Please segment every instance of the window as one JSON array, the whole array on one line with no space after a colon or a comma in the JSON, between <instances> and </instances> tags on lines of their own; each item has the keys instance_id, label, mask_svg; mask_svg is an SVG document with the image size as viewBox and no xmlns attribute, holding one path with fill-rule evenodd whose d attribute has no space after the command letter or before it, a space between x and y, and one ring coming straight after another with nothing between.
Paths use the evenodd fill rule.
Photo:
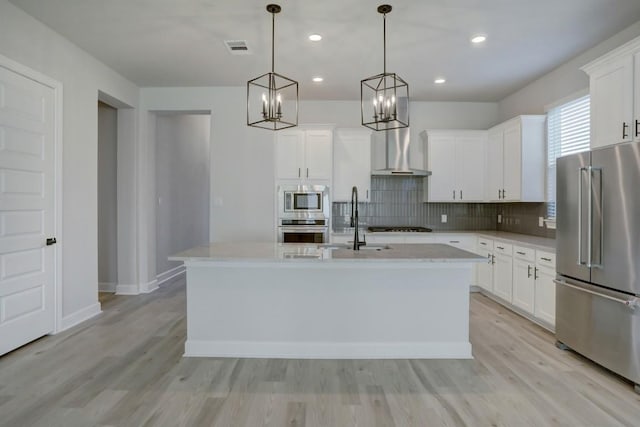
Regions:
<instances>
[{"instance_id":1,"label":"window","mask_svg":"<svg viewBox=\"0 0 640 427\"><path fill-rule=\"evenodd\" d=\"M555 218L556 214L556 159L562 156L589 150L590 146L590 96L586 95L555 107L548 111L547 130L547 202L547 214L549 218Z\"/></svg>"}]
</instances>

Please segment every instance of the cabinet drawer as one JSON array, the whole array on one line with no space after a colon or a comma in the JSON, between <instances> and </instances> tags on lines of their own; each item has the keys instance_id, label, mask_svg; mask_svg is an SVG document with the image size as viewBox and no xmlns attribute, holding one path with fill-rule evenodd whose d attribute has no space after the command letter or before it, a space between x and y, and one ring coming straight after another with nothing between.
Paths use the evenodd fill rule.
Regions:
<instances>
[{"instance_id":1,"label":"cabinet drawer","mask_svg":"<svg viewBox=\"0 0 640 427\"><path fill-rule=\"evenodd\" d=\"M513 245L508 243L500 242L502 241L496 241L498 242L494 242L494 252L502 254L511 256L513 252Z\"/></svg>"},{"instance_id":2,"label":"cabinet drawer","mask_svg":"<svg viewBox=\"0 0 640 427\"><path fill-rule=\"evenodd\" d=\"M478 249L483 250L493 251L494 246L494 242L492 240L481 237L479 237L478 240Z\"/></svg>"},{"instance_id":3,"label":"cabinet drawer","mask_svg":"<svg viewBox=\"0 0 640 427\"><path fill-rule=\"evenodd\" d=\"M513 254L514 258L516 258L531 262L535 262L536 257L535 254L535 250L533 249L520 246L514 246L513 249Z\"/></svg>"},{"instance_id":4,"label":"cabinet drawer","mask_svg":"<svg viewBox=\"0 0 640 427\"><path fill-rule=\"evenodd\" d=\"M554 253L543 251L536 251L536 263L540 266L545 266L550 268L555 269L556 265L556 254Z\"/></svg>"},{"instance_id":5,"label":"cabinet drawer","mask_svg":"<svg viewBox=\"0 0 640 427\"><path fill-rule=\"evenodd\" d=\"M466 250L471 251L475 251L476 246L474 237L466 235L451 235L447 236L439 236L437 242L446 244Z\"/></svg>"}]
</instances>

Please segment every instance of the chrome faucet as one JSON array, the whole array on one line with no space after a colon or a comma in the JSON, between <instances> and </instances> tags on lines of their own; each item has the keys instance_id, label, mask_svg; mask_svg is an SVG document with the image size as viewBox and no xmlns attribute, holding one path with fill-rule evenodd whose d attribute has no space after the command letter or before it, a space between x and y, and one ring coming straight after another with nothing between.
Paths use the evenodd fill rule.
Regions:
<instances>
[{"instance_id":1,"label":"chrome faucet","mask_svg":"<svg viewBox=\"0 0 640 427\"><path fill-rule=\"evenodd\" d=\"M357 187L353 185L352 189L351 200L351 211L350 226L354 227L354 231L353 250L359 250L361 246L366 245L366 241L360 241L359 238L358 208L358 196Z\"/></svg>"}]
</instances>

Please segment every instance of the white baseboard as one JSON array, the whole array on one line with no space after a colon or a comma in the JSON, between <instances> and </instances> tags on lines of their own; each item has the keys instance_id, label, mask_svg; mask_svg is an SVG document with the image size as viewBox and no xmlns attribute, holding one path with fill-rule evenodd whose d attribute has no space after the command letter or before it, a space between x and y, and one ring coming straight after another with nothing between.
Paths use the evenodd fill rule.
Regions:
<instances>
[{"instance_id":1,"label":"white baseboard","mask_svg":"<svg viewBox=\"0 0 640 427\"><path fill-rule=\"evenodd\" d=\"M139 293L144 293L144 294L153 292L153 291L157 290L159 286L158 283L157 279L155 279L151 281L140 285L140 288Z\"/></svg>"},{"instance_id":2,"label":"white baseboard","mask_svg":"<svg viewBox=\"0 0 640 427\"><path fill-rule=\"evenodd\" d=\"M471 285L470 288L470 292L473 293L481 292L481 287L476 285Z\"/></svg>"},{"instance_id":3,"label":"white baseboard","mask_svg":"<svg viewBox=\"0 0 640 427\"><path fill-rule=\"evenodd\" d=\"M468 342L399 343L357 343L307 342L303 343L295 342L253 342L231 341L208 341L186 340L184 357L279 358L318 359L472 359L472 345Z\"/></svg>"},{"instance_id":4,"label":"white baseboard","mask_svg":"<svg viewBox=\"0 0 640 427\"><path fill-rule=\"evenodd\" d=\"M100 314L101 312L101 307L100 303L96 303L89 306L79 310L67 316L63 317L61 325L61 329L57 333L61 332L79 324L87 320Z\"/></svg>"},{"instance_id":5,"label":"white baseboard","mask_svg":"<svg viewBox=\"0 0 640 427\"><path fill-rule=\"evenodd\" d=\"M99 284L98 288L99 292L116 292L117 283L113 282L99 282Z\"/></svg>"},{"instance_id":6,"label":"white baseboard","mask_svg":"<svg viewBox=\"0 0 640 427\"><path fill-rule=\"evenodd\" d=\"M136 295L140 294L138 285L134 284L118 284L116 287L116 294L119 295Z\"/></svg>"},{"instance_id":7,"label":"white baseboard","mask_svg":"<svg viewBox=\"0 0 640 427\"><path fill-rule=\"evenodd\" d=\"M186 268L183 264L175 267L157 275L156 278L158 286L160 286L172 279L186 273Z\"/></svg>"}]
</instances>

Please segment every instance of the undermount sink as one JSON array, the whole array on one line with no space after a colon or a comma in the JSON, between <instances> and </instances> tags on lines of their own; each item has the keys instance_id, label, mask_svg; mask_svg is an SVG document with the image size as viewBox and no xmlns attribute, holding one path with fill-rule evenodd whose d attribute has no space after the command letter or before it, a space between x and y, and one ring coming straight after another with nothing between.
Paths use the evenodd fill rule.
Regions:
<instances>
[{"instance_id":1,"label":"undermount sink","mask_svg":"<svg viewBox=\"0 0 640 427\"><path fill-rule=\"evenodd\" d=\"M353 243L329 243L327 244L319 244L318 247L320 249L353 249ZM360 250L387 250L392 248L389 245L383 244L368 244L363 246L360 246Z\"/></svg>"}]
</instances>

